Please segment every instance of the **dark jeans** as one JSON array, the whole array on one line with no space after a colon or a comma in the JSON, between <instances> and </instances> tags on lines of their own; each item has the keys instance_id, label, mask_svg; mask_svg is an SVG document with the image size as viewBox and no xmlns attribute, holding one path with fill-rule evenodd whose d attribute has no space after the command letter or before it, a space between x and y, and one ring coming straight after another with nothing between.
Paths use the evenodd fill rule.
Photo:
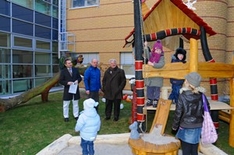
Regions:
<instances>
[{"instance_id":1,"label":"dark jeans","mask_svg":"<svg viewBox=\"0 0 234 155\"><path fill-rule=\"evenodd\" d=\"M120 105L121 99L110 100L106 99L106 103L105 112L106 117L110 117L109 118L111 117L113 102L114 104L114 118L118 118L117 119L119 118L120 110Z\"/></svg>"},{"instance_id":2,"label":"dark jeans","mask_svg":"<svg viewBox=\"0 0 234 155\"><path fill-rule=\"evenodd\" d=\"M182 141L181 140L182 154L185 155L198 155L198 144L192 144Z\"/></svg>"},{"instance_id":3,"label":"dark jeans","mask_svg":"<svg viewBox=\"0 0 234 155\"><path fill-rule=\"evenodd\" d=\"M147 99L154 100L159 100L160 96L160 91L161 87L153 86L147 86Z\"/></svg>"},{"instance_id":4,"label":"dark jeans","mask_svg":"<svg viewBox=\"0 0 234 155\"><path fill-rule=\"evenodd\" d=\"M90 90L90 95L89 93L88 97L91 98L95 100L95 102L99 102L99 92L98 91L96 92L91 92ZM95 108L98 113L98 107L99 106L95 107Z\"/></svg>"},{"instance_id":5,"label":"dark jeans","mask_svg":"<svg viewBox=\"0 0 234 155\"><path fill-rule=\"evenodd\" d=\"M81 137L81 142L80 146L82 147L82 155L94 155L94 151L95 153L94 149L94 145L93 141L89 141L85 140L82 138Z\"/></svg>"},{"instance_id":6,"label":"dark jeans","mask_svg":"<svg viewBox=\"0 0 234 155\"><path fill-rule=\"evenodd\" d=\"M179 93L179 92L182 87L182 85L174 85L176 84L172 85L172 89L171 93L169 97L169 99L175 102L176 103L178 103Z\"/></svg>"}]
</instances>

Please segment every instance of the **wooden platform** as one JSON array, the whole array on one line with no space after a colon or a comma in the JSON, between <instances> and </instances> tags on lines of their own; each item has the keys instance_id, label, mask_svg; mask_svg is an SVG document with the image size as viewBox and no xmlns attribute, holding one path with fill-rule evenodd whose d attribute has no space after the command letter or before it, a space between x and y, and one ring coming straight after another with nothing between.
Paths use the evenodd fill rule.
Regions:
<instances>
[{"instance_id":1,"label":"wooden platform","mask_svg":"<svg viewBox=\"0 0 234 155\"><path fill-rule=\"evenodd\" d=\"M226 103L218 101L210 100L209 99L210 106L210 110L227 110L234 109L234 107L232 107ZM152 106L146 106L142 109L144 110L144 114L147 114L147 111L150 110L154 110L158 109ZM175 109L175 104L171 104L170 110L174 111Z\"/></svg>"}]
</instances>

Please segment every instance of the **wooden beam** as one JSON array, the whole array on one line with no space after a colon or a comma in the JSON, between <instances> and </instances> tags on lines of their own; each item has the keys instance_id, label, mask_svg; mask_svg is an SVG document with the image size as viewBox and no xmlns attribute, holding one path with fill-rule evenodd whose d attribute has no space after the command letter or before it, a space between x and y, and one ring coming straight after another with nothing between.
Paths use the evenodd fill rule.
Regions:
<instances>
[{"instance_id":1,"label":"wooden beam","mask_svg":"<svg viewBox=\"0 0 234 155\"><path fill-rule=\"evenodd\" d=\"M143 76L144 78L153 77L175 78L180 79L184 79L184 76L190 72L190 63L184 63L186 64L180 63L168 63L162 68L158 69L154 68L151 66L147 65L143 65ZM230 78L234 77L234 65L230 64L220 63L213 63L203 62L199 62L197 72L204 78L215 78L213 77L220 78Z\"/></svg>"},{"instance_id":2,"label":"wooden beam","mask_svg":"<svg viewBox=\"0 0 234 155\"><path fill-rule=\"evenodd\" d=\"M196 39L191 38L190 41L190 54L189 52L190 60L190 67L189 65L190 72L197 72L198 70L198 44Z\"/></svg>"}]
</instances>

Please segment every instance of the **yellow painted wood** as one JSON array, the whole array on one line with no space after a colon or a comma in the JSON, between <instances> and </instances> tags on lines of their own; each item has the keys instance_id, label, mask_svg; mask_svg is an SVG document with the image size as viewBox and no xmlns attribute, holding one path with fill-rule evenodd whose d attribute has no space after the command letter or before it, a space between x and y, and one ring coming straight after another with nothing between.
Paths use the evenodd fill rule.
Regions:
<instances>
[{"instance_id":1,"label":"yellow painted wood","mask_svg":"<svg viewBox=\"0 0 234 155\"><path fill-rule=\"evenodd\" d=\"M158 125L162 125L161 135L162 134L164 134L165 129L167 122L168 116L170 111L171 103L173 101L169 100L165 100L161 98L160 98L157 105L157 108L154 119L152 123L152 125L150 131L151 133L156 125L157 128Z\"/></svg>"},{"instance_id":2,"label":"yellow painted wood","mask_svg":"<svg viewBox=\"0 0 234 155\"><path fill-rule=\"evenodd\" d=\"M191 38L190 41L190 54L189 52L190 56L190 72L197 72L198 70L198 44L196 39Z\"/></svg>"},{"instance_id":3,"label":"yellow painted wood","mask_svg":"<svg viewBox=\"0 0 234 155\"><path fill-rule=\"evenodd\" d=\"M233 147L234 147L234 111L232 108L230 115L229 131L229 145ZM230 79L230 106L233 107L234 107L234 78Z\"/></svg>"},{"instance_id":4,"label":"yellow painted wood","mask_svg":"<svg viewBox=\"0 0 234 155\"><path fill-rule=\"evenodd\" d=\"M190 68L189 67L191 66L189 62L185 64L181 63L171 63L165 64L165 66L163 68L159 69L153 68L152 66L146 65L143 66L143 77L145 78L152 77L156 77L173 78L184 79L184 76L190 72ZM230 64L220 63L212 63L204 62L200 62L198 63L197 72L204 78L210 78L214 77L219 78L230 78L234 77L234 65Z\"/></svg>"}]
</instances>

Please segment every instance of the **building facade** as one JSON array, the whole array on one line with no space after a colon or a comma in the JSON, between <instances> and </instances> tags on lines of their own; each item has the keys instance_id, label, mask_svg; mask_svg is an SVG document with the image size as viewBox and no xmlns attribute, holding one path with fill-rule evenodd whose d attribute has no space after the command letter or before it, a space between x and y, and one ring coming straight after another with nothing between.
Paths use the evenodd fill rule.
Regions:
<instances>
[{"instance_id":1,"label":"building facade","mask_svg":"<svg viewBox=\"0 0 234 155\"><path fill-rule=\"evenodd\" d=\"M8 95L26 91L39 85L46 81L49 78L53 77L53 74L59 72L58 63L58 0L0 0L0 71L0 95Z\"/></svg>"}]
</instances>

